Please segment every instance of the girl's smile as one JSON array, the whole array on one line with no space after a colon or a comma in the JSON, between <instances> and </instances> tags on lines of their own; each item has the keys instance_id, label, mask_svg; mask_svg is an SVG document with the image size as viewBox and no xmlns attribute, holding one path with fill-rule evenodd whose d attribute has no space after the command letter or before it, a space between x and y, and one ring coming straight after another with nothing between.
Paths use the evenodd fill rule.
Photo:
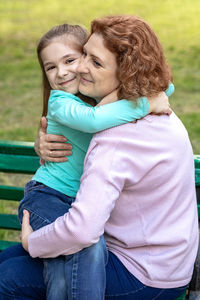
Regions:
<instances>
[{"instance_id":1,"label":"girl's smile","mask_svg":"<svg viewBox=\"0 0 200 300\"><path fill-rule=\"evenodd\" d=\"M69 93L75 94L78 92L79 82L80 81L79 76L76 71L82 54L74 45L73 39L67 43L62 39L57 39L52 42L46 47L41 51L41 56L43 63L47 78L52 89L60 89Z\"/></svg>"},{"instance_id":2,"label":"girl's smile","mask_svg":"<svg viewBox=\"0 0 200 300\"><path fill-rule=\"evenodd\" d=\"M75 77L66 81L60 82L59 85L62 86L66 86L72 83L77 80L77 77Z\"/></svg>"}]
</instances>

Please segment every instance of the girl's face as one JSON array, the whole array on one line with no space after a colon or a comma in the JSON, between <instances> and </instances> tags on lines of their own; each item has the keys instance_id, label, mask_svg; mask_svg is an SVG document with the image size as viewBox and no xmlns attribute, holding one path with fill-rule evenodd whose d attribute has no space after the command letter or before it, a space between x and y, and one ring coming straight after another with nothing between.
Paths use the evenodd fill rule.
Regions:
<instances>
[{"instance_id":1,"label":"girl's face","mask_svg":"<svg viewBox=\"0 0 200 300\"><path fill-rule=\"evenodd\" d=\"M53 41L46 47L41 51L41 57L46 75L50 85L52 89L62 90L70 93L75 94L78 92L79 82L79 76L76 71L82 54L78 49L77 50L73 41L65 43L62 39Z\"/></svg>"},{"instance_id":2,"label":"girl's face","mask_svg":"<svg viewBox=\"0 0 200 300\"><path fill-rule=\"evenodd\" d=\"M101 35L93 33L90 37L86 44L84 45L83 50L83 56L80 62L79 66L77 70L80 74L80 80L79 91L83 94L89 96L93 98L98 102L113 91L119 86L119 82L116 75L117 73L117 64L116 60L115 55L111 52L105 47L103 38Z\"/></svg>"}]
</instances>

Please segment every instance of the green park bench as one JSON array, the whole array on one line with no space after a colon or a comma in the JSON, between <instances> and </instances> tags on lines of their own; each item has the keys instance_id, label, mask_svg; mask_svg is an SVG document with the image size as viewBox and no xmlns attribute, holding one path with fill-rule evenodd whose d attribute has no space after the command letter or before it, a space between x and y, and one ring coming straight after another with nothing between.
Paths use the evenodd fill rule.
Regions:
<instances>
[{"instance_id":1,"label":"green park bench","mask_svg":"<svg viewBox=\"0 0 200 300\"><path fill-rule=\"evenodd\" d=\"M34 150L33 143L29 142L0 141L0 172L6 173L27 174L34 174L39 166L39 158ZM24 188L15 186L0 185L0 201L2 200L15 201L19 201L23 198L24 194ZM13 230L20 230L20 226L17 215L13 214L0 213L0 229ZM4 240L0 240L0 252L6 248L11 245L16 244L16 242Z\"/></svg>"},{"instance_id":2,"label":"green park bench","mask_svg":"<svg viewBox=\"0 0 200 300\"><path fill-rule=\"evenodd\" d=\"M34 174L39 166L39 158L34 150L33 143L29 142L2 141L1 141L0 142L0 172L5 173L28 174ZM24 188L15 186L4 185L0 185L0 201L4 200L9 201L18 201L23 198ZM20 225L18 220L17 215L13 214L0 213L0 229L13 230L20 230ZM194 155L195 167L195 181L197 193L200 194L200 155ZM14 241L0 240L0 251L1 251L14 244L17 244ZM176 300L185 300L185 295L183 295ZM200 205L198 205L198 212L200 217Z\"/></svg>"}]
</instances>

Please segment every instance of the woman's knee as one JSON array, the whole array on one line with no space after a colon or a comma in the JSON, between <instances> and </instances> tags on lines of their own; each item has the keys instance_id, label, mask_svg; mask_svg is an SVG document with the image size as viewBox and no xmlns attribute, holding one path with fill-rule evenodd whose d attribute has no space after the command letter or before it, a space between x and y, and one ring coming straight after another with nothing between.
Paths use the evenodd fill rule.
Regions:
<instances>
[{"instance_id":1,"label":"woman's knee","mask_svg":"<svg viewBox=\"0 0 200 300\"><path fill-rule=\"evenodd\" d=\"M16 285L17 287L17 275L15 272L15 266L13 270L12 262L13 260L12 258L6 260L0 264L0 275L1 273L0 280L0 299L8 299L5 297L13 297L13 290L14 292Z\"/></svg>"},{"instance_id":2,"label":"woman's knee","mask_svg":"<svg viewBox=\"0 0 200 300\"><path fill-rule=\"evenodd\" d=\"M35 299L43 299L45 292L45 287L43 277L43 263L39 260L35 260L28 256L17 256L19 257L14 257L6 260L0 264L0 295L4 295L5 297L1 299L6 299L6 297L14 297L14 296L22 298L26 296Z\"/></svg>"},{"instance_id":3,"label":"woman's knee","mask_svg":"<svg viewBox=\"0 0 200 300\"><path fill-rule=\"evenodd\" d=\"M28 255L28 251L27 253L23 248L21 244L17 244L17 245L12 246L4 250L5 251L0 252L0 264L5 261L11 258L21 256L26 256Z\"/></svg>"}]
</instances>

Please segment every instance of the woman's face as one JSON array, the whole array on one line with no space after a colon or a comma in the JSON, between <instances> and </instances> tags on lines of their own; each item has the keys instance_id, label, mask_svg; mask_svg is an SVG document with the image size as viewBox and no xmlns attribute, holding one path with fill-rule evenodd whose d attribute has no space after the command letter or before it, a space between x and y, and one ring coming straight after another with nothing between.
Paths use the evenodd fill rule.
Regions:
<instances>
[{"instance_id":1,"label":"woman's face","mask_svg":"<svg viewBox=\"0 0 200 300\"><path fill-rule=\"evenodd\" d=\"M52 89L56 89L65 91L74 94L78 93L79 81L79 76L77 73L77 67L82 54L80 51L76 50L73 41L64 42L64 40L54 40L46 47L41 51L41 57L46 75L50 85Z\"/></svg>"},{"instance_id":2,"label":"woman's face","mask_svg":"<svg viewBox=\"0 0 200 300\"><path fill-rule=\"evenodd\" d=\"M117 64L116 59L114 54L107 49L104 45L102 35L93 33L83 48L83 55L77 70L80 75L80 80L79 91L83 94L89 96L93 98L98 102L104 97L109 94L119 86L119 82L116 76L117 70Z\"/></svg>"}]
</instances>

